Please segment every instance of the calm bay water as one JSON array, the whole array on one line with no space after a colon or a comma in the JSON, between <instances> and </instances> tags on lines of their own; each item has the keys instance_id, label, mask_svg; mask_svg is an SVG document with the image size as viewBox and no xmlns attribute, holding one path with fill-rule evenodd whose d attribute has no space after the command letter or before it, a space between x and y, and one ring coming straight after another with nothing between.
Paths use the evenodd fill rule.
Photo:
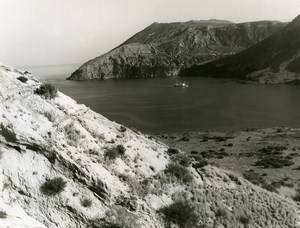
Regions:
<instances>
[{"instance_id":1,"label":"calm bay water","mask_svg":"<svg viewBox=\"0 0 300 228\"><path fill-rule=\"evenodd\" d=\"M177 131L222 130L243 129L257 127L263 128L279 126L300 127L300 90L299 86L281 85L244 85L238 84L231 80L204 78L183 78L190 86L184 89L172 87L177 79L143 79L92 81L68 81L64 79L79 66L76 65L64 66L22 67L32 72L41 80L51 83L64 93L110 119L129 127L133 127L144 132Z\"/></svg>"}]
</instances>

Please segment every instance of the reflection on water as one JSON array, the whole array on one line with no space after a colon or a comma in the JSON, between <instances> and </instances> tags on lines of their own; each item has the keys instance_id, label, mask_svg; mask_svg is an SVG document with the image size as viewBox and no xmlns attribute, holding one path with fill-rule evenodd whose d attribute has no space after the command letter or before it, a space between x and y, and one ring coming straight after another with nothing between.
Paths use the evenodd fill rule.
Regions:
<instances>
[{"instance_id":1,"label":"reflection on water","mask_svg":"<svg viewBox=\"0 0 300 228\"><path fill-rule=\"evenodd\" d=\"M217 130L242 129L256 127L268 127L281 126L300 127L300 90L298 86L280 85L244 85L238 84L231 80L204 78L185 78L184 80L189 84L190 88L176 88L172 86L176 80L168 78L159 79L86 81L80 82L63 80L79 66L69 66L64 68L54 67L49 74L49 69L39 69L38 77L55 85L61 91L110 119L130 127L136 128L145 132L174 131Z\"/></svg>"}]
</instances>

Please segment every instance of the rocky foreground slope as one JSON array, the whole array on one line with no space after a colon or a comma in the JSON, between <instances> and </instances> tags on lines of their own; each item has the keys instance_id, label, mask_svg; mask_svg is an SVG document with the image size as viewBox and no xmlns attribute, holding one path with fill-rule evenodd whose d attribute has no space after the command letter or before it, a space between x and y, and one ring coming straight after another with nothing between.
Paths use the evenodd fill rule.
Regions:
<instances>
[{"instance_id":1,"label":"rocky foreground slope","mask_svg":"<svg viewBox=\"0 0 300 228\"><path fill-rule=\"evenodd\" d=\"M202 65L197 66L193 66L188 69L181 72L181 75L190 76L224 77L238 78L261 83L275 83L282 82L299 83L300 63L300 15L279 32L273 35L267 39L255 45L244 51L232 56Z\"/></svg>"},{"instance_id":2,"label":"rocky foreground slope","mask_svg":"<svg viewBox=\"0 0 300 228\"><path fill-rule=\"evenodd\" d=\"M239 176L205 164L200 156L192 159L184 154L146 136L113 122L94 112L84 105L79 105L69 97L55 90L50 86L41 85L31 74L1 65L0 70L0 202L0 227L52 227L73 227L168 227L172 224L177 227L299 227L300 214L298 206L288 199L253 185Z\"/></svg>"},{"instance_id":3,"label":"rocky foreground slope","mask_svg":"<svg viewBox=\"0 0 300 228\"><path fill-rule=\"evenodd\" d=\"M99 79L116 78L139 78L160 77L177 76L179 71L193 65L221 58L225 56L237 53L265 39L278 31L286 25L276 21L265 21L237 24L227 21L210 20L206 21L191 21L183 23L154 23L142 31L136 34L118 47L107 53L89 61L84 64L67 79L74 80Z\"/></svg>"}]
</instances>

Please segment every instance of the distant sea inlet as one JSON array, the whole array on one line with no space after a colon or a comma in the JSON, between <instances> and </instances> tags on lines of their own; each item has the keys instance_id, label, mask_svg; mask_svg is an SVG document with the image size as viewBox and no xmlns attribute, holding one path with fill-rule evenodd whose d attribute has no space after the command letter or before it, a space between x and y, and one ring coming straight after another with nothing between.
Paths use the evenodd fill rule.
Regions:
<instances>
[{"instance_id":1,"label":"distant sea inlet","mask_svg":"<svg viewBox=\"0 0 300 228\"><path fill-rule=\"evenodd\" d=\"M39 80L55 85L59 90L75 99L78 103L82 103L111 120L146 133L181 131L185 132L211 130L236 130L256 127L263 128L279 126L300 127L300 90L298 86L284 85L249 85L237 84L234 80L226 79L200 78L174 78L140 79L74 81L64 80L80 65L58 65L52 66L20 67L21 69L31 71ZM189 88L181 88L172 86L178 81L185 81L189 84Z\"/></svg>"}]
</instances>

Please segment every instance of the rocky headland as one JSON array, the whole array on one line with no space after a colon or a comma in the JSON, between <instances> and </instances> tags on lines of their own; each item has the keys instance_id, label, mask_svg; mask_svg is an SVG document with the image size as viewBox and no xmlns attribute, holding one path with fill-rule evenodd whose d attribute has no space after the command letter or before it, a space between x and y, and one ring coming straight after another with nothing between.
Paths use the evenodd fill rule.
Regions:
<instances>
[{"instance_id":1,"label":"rocky headland","mask_svg":"<svg viewBox=\"0 0 300 228\"><path fill-rule=\"evenodd\" d=\"M73 80L103 79L116 78L141 78L164 77L178 76L181 70L199 64L222 58L226 56L234 54L246 49L276 33L282 29L286 24L275 21L262 21L236 24L228 21L214 20L206 21L192 21L181 23L153 23L142 31L136 34L125 42L111 51L85 63L73 73L68 79Z\"/></svg>"}]
</instances>

